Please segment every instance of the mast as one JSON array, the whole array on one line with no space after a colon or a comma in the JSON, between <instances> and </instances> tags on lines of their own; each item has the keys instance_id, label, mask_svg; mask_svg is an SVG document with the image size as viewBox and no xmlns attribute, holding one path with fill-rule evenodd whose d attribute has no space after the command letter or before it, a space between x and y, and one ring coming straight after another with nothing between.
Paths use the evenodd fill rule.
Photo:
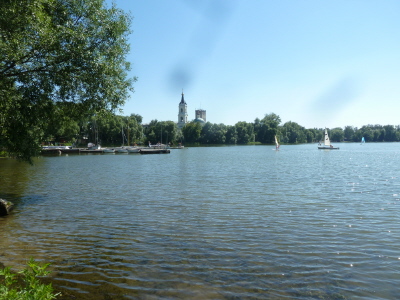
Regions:
<instances>
[{"instance_id":1,"label":"mast","mask_svg":"<svg viewBox=\"0 0 400 300\"><path fill-rule=\"evenodd\" d=\"M121 127L122 141L122 146L124 146L124 135L123 130L123 126L121 123Z\"/></svg>"}]
</instances>

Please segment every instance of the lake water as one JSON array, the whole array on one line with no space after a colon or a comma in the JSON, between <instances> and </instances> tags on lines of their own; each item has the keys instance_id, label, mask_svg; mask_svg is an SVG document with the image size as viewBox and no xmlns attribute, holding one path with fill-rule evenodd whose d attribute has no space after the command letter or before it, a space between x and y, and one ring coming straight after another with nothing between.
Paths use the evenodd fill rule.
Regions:
<instances>
[{"instance_id":1,"label":"lake water","mask_svg":"<svg viewBox=\"0 0 400 300\"><path fill-rule=\"evenodd\" d=\"M0 262L20 269L30 257L52 264L53 284L80 299L378 299L397 299L400 294L400 143L358 144L339 144L340 150L318 150L316 145L281 146L281 151L274 151L272 146L209 147L172 150L170 154L154 155L117 154L113 155L75 155L38 158L33 166L7 159L0 159L0 197L13 201L17 205L12 214L0 219Z\"/></svg>"}]
</instances>

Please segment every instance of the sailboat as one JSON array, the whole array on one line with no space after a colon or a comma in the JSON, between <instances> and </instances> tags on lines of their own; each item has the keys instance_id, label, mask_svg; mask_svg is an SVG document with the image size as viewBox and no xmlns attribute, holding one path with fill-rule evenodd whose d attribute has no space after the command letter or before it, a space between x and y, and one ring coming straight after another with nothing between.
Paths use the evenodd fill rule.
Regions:
<instances>
[{"instance_id":1,"label":"sailboat","mask_svg":"<svg viewBox=\"0 0 400 300\"><path fill-rule=\"evenodd\" d=\"M276 149L274 149L278 151L280 146L276 136L275 134L275 141Z\"/></svg>"},{"instance_id":2,"label":"sailboat","mask_svg":"<svg viewBox=\"0 0 400 300\"><path fill-rule=\"evenodd\" d=\"M323 145L318 146L318 149L325 149L330 150L339 149L339 147L333 147L333 145L331 145L327 130L325 127L325 132L324 141Z\"/></svg>"},{"instance_id":3,"label":"sailboat","mask_svg":"<svg viewBox=\"0 0 400 300\"><path fill-rule=\"evenodd\" d=\"M122 138L122 145L121 147L116 149L116 152L119 153L128 153L128 151L126 147L124 145L125 137L123 129L123 125L121 128Z\"/></svg>"},{"instance_id":4,"label":"sailboat","mask_svg":"<svg viewBox=\"0 0 400 300\"><path fill-rule=\"evenodd\" d=\"M365 138L363 136L361 140L361 145L365 144Z\"/></svg>"}]
</instances>

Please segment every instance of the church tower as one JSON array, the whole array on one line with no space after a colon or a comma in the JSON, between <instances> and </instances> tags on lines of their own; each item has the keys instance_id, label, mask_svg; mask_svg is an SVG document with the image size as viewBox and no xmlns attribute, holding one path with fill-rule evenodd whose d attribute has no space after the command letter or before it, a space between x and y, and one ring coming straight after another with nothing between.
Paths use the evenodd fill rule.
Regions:
<instances>
[{"instance_id":1,"label":"church tower","mask_svg":"<svg viewBox=\"0 0 400 300\"><path fill-rule=\"evenodd\" d=\"M182 95L181 100L179 104L178 122L178 128L183 128L187 122L187 116L188 118L187 109L187 105L184 99L184 94L182 90Z\"/></svg>"}]
</instances>

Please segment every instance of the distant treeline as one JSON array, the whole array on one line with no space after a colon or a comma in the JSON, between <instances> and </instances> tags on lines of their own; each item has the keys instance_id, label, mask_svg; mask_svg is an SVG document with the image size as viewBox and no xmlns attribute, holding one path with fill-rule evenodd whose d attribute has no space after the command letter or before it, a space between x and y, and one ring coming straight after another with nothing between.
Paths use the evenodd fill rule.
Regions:
<instances>
[{"instance_id":1,"label":"distant treeline","mask_svg":"<svg viewBox=\"0 0 400 300\"><path fill-rule=\"evenodd\" d=\"M324 134L324 128L316 128L308 129L294 122L289 121L281 125L279 116L272 114L268 114L261 120L257 118L253 123L239 122L232 126L227 126L223 124L216 124L206 123L203 127L199 127L197 123L189 123L183 129L185 140L192 143L195 142L202 144L245 144L252 143L273 144L275 135L281 144L316 143L323 140ZM379 125L366 125L359 128L349 126L328 129L329 136L332 142L360 142L363 136L366 142L394 142L400 140L400 126L387 125L383 126Z\"/></svg>"},{"instance_id":2,"label":"distant treeline","mask_svg":"<svg viewBox=\"0 0 400 300\"><path fill-rule=\"evenodd\" d=\"M273 113L265 115L262 119L256 118L254 122L250 123L242 121L232 125L216 124L208 122L204 124L193 121L188 123L180 130L175 122L153 120L148 124L142 124L142 116L135 114L128 116L122 116L109 113L102 113L79 122L62 118L56 118L51 121L46 132L46 141L57 142L78 143L94 142L106 146L131 145L137 144L142 145L161 143L175 145L179 143L197 144L201 145L212 144L247 144L252 143L273 144L276 135L281 144L316 143L323 140L324 128L317 128L307 129L295 122L288 121L282 125L280 117ZM332 142L360 142L363 136L366 142L394 142L400 140L400 127L391 125L366 125L359 128L350 126L327 129Z\"/></svg>"}]
</instances>

